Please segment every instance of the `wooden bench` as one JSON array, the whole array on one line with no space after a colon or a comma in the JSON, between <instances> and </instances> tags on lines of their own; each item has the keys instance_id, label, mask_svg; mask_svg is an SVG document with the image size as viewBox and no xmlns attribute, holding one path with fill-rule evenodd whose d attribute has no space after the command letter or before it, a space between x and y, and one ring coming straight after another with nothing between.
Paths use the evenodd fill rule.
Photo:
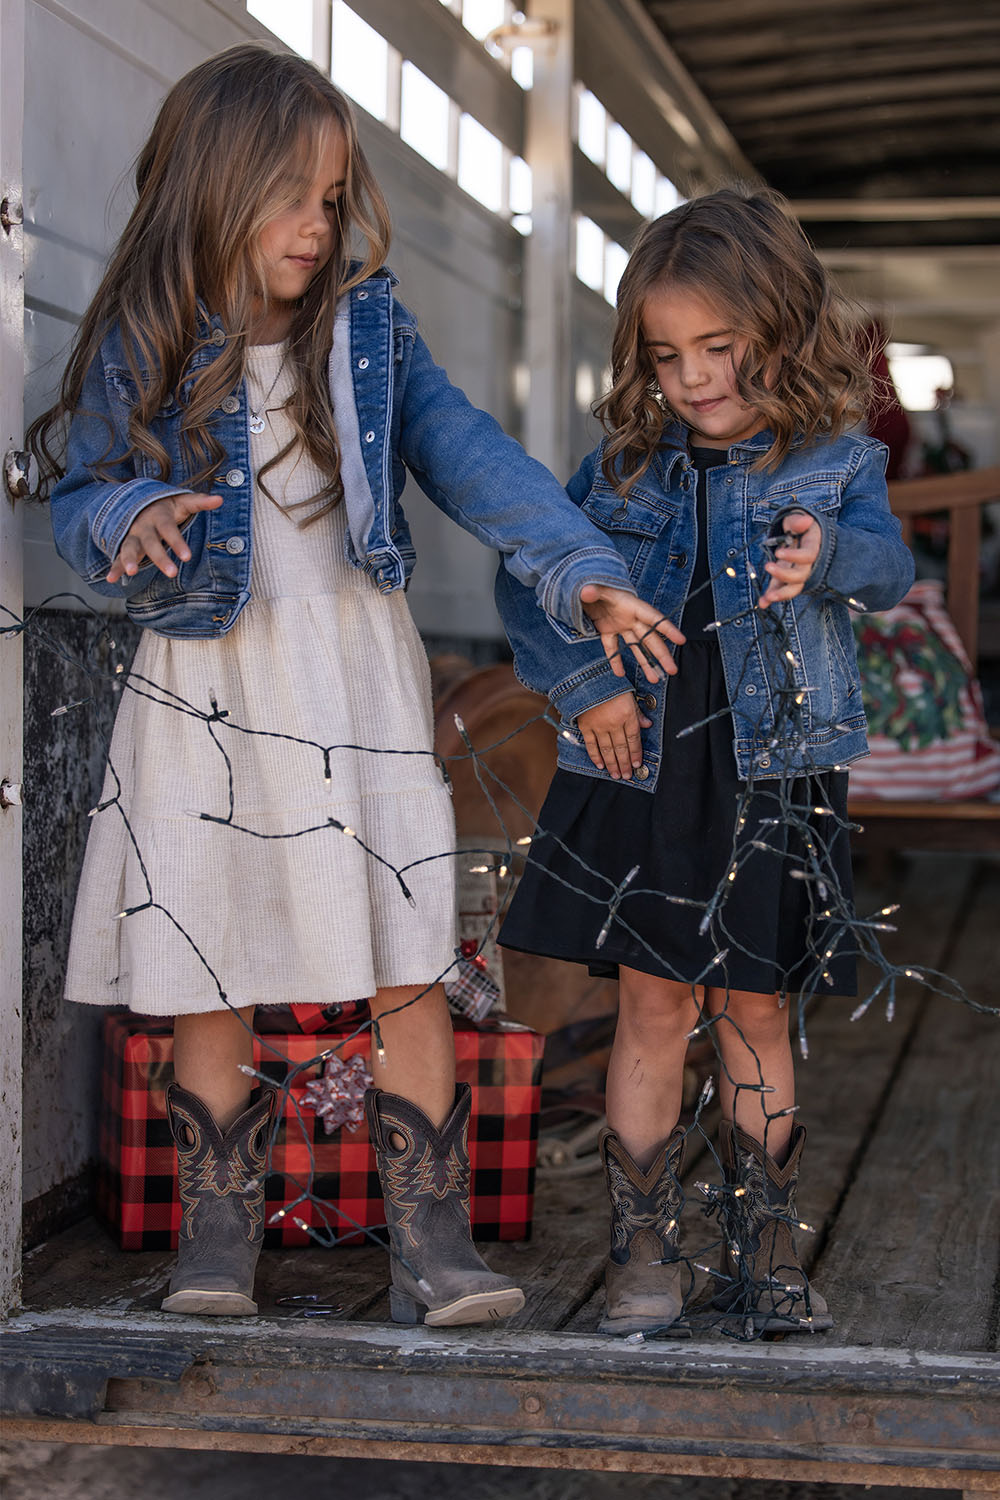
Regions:
<instances>
[{"instance_id":1,"label":"wooden bench","mask_svg":"<svg viewBox=\"0 0 1000 1500\"><path fill-rule=\"evenodd\" d=\"M946 511L949 524L946 593L947 608L973 665L977 660L979 622L979 567L983 504L1000 499L1000 465L984 469L889 483L889 498L894 513L900 518L906 543L911 543L915 516ZM894 801L868 797L850 798L849 813L864 828L852 841L857 852L872 853L910 848L959 852L1000 852L1000 803L979 799L952 802L911 800Z\"/></svg>"}]
</instances>

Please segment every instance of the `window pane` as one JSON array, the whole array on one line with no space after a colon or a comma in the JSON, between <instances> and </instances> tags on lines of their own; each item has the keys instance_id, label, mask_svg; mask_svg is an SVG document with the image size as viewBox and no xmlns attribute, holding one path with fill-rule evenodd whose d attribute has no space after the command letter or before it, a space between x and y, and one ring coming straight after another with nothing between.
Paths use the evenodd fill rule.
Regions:
<instances>
[{"instance_id":1,"label":"window pane","mask_svg":"<svg viewBox=\"0 0 1000 1500\"><path fill-rule=\"evenodd\" d=\"M630 137L623 127L615 123L611 123L608 130L607 143L607 160L606 173L613 185L626 195L630 193L631 183L633 144Z\"/></svg>"},{"instance_id":2,"label":"window pane","mask_svg":"<svg viewBox=\"0 0 1000 1500\"><path fill-rule=\"evenodd\" d=\"M606 131L607 117L604 107L592 92L581 88L578 93L578 125L577 140L581 151L599 166L604 167L606 155Z\"/></svg>"},{"instance_id":3,"label":"window pane","mask_svg":"<svg viewBox=\"0 0 1000 1500\"><path fill-rule=\"evenodd\" d=\"M658 216L668 212L685 200L671 181L663 175L657 175L655 211Z\"/></svg>"},{"instance_id":4,"label":"window pane","mask_svg":"<svg viewBox=\"0 0 1000 1500\"><path fill-rule=\"evenodd\" d=\"M913 411L934 411L938 405L938 391L952 391L954 384L954 372L950 361L945 355L894 353L891 343L887 350L889 369L903 408Z\"/></svg>"},{"instance_id":5,"label":"window pane","mask_svg":"<svg viewBox=\"0 0 1000 1500\"><path fill-rule=\"evenodd\" d=\"M575 397L577 408L582 412L589 412L597 396L597 387L593 368L588 362L582 362L577 366L575 384Z\"/></svg>"},{"instance_id":6,"label":"window pane","mask_svg":"<svg viewBox=\"0 0 1000 1500\"><path fill-rule=\"evenodd\" d=\"M628 260L628 252L618 243L609 241L606 247L605 258L605 272L603 290L606 300L613 305L616 300L618 285Z\"/></svg>"},{"instance_id":7,"label":"window pane","mask_svg":"<svg viewBox=\"0 0 1000 1500\"><path fill-rule=\"evenodd\" d=\"M634 207L643 217L652 218L656 211L656 168L651 158L644 152L637 150L634 157L631 196Z\"/></svg>"},{"instance_id":8,"label":"window pane","mask_svg":"<svg viewBox=\"0 0 1000 1500\"><path fill-rule=\"evenodd\" d=\"M526 46L515 47L511 54L511 75L513 79L522 89L527 90L533 86L533 53L531 48Z\"/></svg>"},{"instance_id":9,"label":"window pane","mask_svg":"<svg viewBox=\"0 0 1000 1500\"><path fill-rule=\"evenodd\" d=\"M503 206L503 143L471 116L463 113L459 125L458 184L492 212L500 212Z\"/></svg>"},{"instance_id":10,"label":"window pane","mask_svg":"<svg viewBox=\"0 0 1000 1500\"><path fill-rule=\"evenodd\" d=\"M522 158L512 157L510 166L509 201L512 215L529 215L532 209L532 177L531 170Z\"/></svg>"},{"instance_id":11,"label":"window pane","mask_svg":"<svg viewBox=\"0 0 1000 1500\"><path fill-rule=\"evenodd\" d=\"M331 76L334 82L371 115L384 122L387 118L388 100L388 45L385 39L340 0L336 0L332 12Z\"/></svg>"},{"instance_id":12,"label":"window pane","mask_svg":"<svg viewBox=\"0 0 1000 1500\"><path fill-rule=\"evenodd\" d=\"M575 269L577 277L595 291L604 292L604 234L597 224L582 215L576 218L576 242Z\"/></svg>"},{"instance_id":13,"label":"window pane","mask_svg":"<svg viewBox=\"0 0 1000 1500\"><path fill-rule=\"evenodd\" d=\"M449 165L449 96L407 60L402 67L400 136L406 142L440 170L447 170Z\"/></svg>"},{"instance_id":14,"label":"window pane","mask_svg":"<svg viewBox=\"0 0 1000 1500\"><path fill-rule=\"evenodd\" d=\"M313 22L313 0L247 0L247 12L257 19L291 48L306 57L312 58Z\"/></svg>"},{"instance_id":15,"label":"window pane","mask_svg":"<svg viewBox=\"0 0 1000 1500\"><path fill-rule=\"evenodd\" d=\"M462 11L463 24L478 40L482 40L488 32L503 24L505 20L505 7L504 0L464 0Z\"/></svg>"}]
</instances>

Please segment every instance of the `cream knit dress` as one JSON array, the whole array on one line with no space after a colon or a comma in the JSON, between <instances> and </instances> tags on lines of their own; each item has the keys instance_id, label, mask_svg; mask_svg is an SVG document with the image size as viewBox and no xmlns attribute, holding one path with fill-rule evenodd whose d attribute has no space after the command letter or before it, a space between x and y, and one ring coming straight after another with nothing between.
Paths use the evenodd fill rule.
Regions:
<instances>
[{"instance_id":1,"label":"cream knit dress","mask_svg":"<svg viewBox=\"0 0 1000 1500\"><path fill-rule=\"evenodd\" d=\"M345 505L303 529L254 483L251 600L230 632L220 639L173 639L145 631L123 690L101 802L114 798L120 779L120 802L94 815L74 917L66 987L67 999L85 1003L129 1005L135 1012L164 1015L296 1002L328 1004L369 997L381 986L429 983L454 959L454 826L450 797L431 754L369 754L355 748L331 751L327 784L322 749L283 738L393 750L430 751L433 736L428 663L402 590L384 595L344 558ZM253 474L293 436L281 406L293 390L282 344L250 349L247 376L252 411L267 404L266 430L250 437ZM322 487L322 476L300 448L264 476L271 492L286 504L307 498ZM326 821L333 816L392 866L443 855L404 873L412 907L392 872ZM211 724L176 707L210 714L213 698L226 716ZM229 819L229 757L235 824L249 833L198 816ZM151 901L156 905L119 919L116 914Z\"/></svg>"}]
</instances>

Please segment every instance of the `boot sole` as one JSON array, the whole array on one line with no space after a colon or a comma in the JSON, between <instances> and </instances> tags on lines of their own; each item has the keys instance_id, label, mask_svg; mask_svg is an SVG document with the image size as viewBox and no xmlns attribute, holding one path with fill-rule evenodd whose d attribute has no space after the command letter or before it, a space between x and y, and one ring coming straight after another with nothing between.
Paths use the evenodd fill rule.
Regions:
<instances>
[{"instance_id":1,"label":"boot sole","mask_svg":"<svg viewBox=\"0 0 1000 1500\"><path fill-rule=\"evenodd\" d=\"M171 1294L161 1302L161 1310L177 1314L212 1316L249 1316L257 1314L258 1308L256 1302L243 1294L236 1292L187 1289Z\"/></svg>"},{"instance_id":2,"label":"boot sole","mask_svg":"<svg viewBox=\"0 0 1000 1500\"><path fill-rule=\"evenodd\" d=\"M688 1339L692 1337L690 1325L683 1319L679 1319L668 1325L663 1324L649 1318L633 1317L616 1319L603 1318L598 1325L598 1332L610 1336L625 1337L639 1333L646 1334L654 1334L660 1337L675 1339Z\"/></svg>"},{"instance_id":3,"label":"boot sole","mask_svg":"<svg viewBox=\"0 0 1000 1500\"><path fill-rule=\"evenodd\" d=\"M494 1292L470 1294L437 1309L428 1309L414 1303L412 1307L405 1306L398 1294L390 1300L393 1321L412 1324L418 1320L431 1327L471 1325L498 1321L511 1316L522 1309L525 1301L523 1291L518 1288L509 1288Z\"/></svg>"}]
</instances>

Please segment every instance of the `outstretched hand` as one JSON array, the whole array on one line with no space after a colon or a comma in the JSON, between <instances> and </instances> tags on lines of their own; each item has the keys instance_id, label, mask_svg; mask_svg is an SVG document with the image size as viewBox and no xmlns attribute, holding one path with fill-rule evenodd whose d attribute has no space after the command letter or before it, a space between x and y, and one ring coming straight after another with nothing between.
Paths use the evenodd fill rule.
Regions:
<instances>
[{"instance_id":1,"label":"outstretched hand","mask_svg":"<svg viewBox=\"0 0 1000 1500\"><path fill-rule=\"evenodd\" d=\"M680 630L651 606L627 591L604 585L587 584L581 591L581 601L584 609L600 634L605 653L616 676L625 677L625 672L619 638L630 648L648 682L660 681L661 672L656 670L656 666L669 675L676 674L677 668L666 641L682 646L686 639Z\"/></svg>"},{"instance_id":2,"label":"outstretched hand","mask_svg":"<svg viewBox=\"0 0 1000 1500\"><path fill-rule=\"evenodd\" d=\"M223 504L223 496L182 491L153 502L139 512L128 531L106 577L107 582L114 583L126 576L134 576L147 561L153 564L168 578L176 577L178 568L170 553L183 562L190 560L191 553L180 529L198 511L216 509Z\"/></svg>"},{"instance_id":3,"label":"outstretched hand","mask_svg":"<svg viewBox=\"0 0 1000 1500\"><path fill-rule=\"evenodd\" d=\"M767 588L758 601L758 607L765 610L772 603L795 598L806 586L819 553L822 537L818 523L807 511L794 511L784 517L781 525L786 542L774 552L774 559L764 565L771 578Z\"/></svg>"}]
</instances>

